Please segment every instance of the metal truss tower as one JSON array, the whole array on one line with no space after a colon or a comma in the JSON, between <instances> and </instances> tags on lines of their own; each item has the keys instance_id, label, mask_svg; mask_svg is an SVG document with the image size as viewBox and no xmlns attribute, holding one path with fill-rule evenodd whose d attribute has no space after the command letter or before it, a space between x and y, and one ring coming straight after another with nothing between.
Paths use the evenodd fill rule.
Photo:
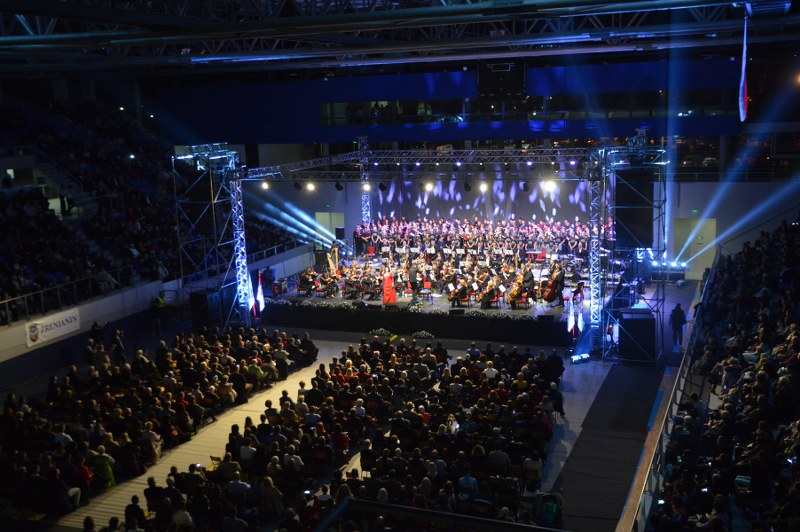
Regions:
<instances>
[{"instance_id":1,"label":"metal truss tower","mask_svg":"<svg viewBox=\"0 0 800 532\"><path fill-rule=\"evenodd\" d=\"M602 275L601 248L601 234L594 228L600 228L607 217L608 202L606 196L607 175L606 156L606 149L600 149L590 156L589 183L590 219L589 264L590 302L590 323L591 347L593 352L605 353L605 329L603 321L603 314L605 295L605 283Z\"/></svg>"},{"instance_id":2,"label":"metal truss tower","mask_svg":"<svg viewBox=\"0 0 800 532\"><path fill-rule=\"evenodd\" d=\"M176 204L176 225L178 233L182 293L177 299L182 302L196 302L204 298L204 303L196 306L202 309L202 316L193 316L199 312L197 308L192 309L192 316L203 322L229 324L239 313L238 320L246 319L247 312L242 316L239 310L237 280L240 262L246 267L246 256L244 238L244 225L240 186L237 181L228 179L239 163L238 153L228 149L224 143L178 147L172 159L174 192ZM239 251L245 252L243 258L238 256Z\"/></svg>"},{"instance_id":3,"label":"metal truss tower","mask_svg":"<svg viewBox=\"0 0 800 532\"><path fill-rule=\"evenodd\" d=\"M367 137L361 136L358 140L358 150L362 155L359 161L360 180L362 185L361 204L361 220L365 223L370 223L372 216L372 196L370 187L365 185L370 185L369 174L369 162Z\"/></svg>"}]
</instances>

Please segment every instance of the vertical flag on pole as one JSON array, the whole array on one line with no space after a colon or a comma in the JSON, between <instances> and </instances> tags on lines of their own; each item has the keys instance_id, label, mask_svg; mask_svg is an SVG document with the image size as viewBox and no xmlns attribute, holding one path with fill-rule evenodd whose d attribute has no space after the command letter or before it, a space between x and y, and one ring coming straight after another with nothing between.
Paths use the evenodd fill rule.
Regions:
<instances>
[{"instance_id":1,"label":"vertical flag on pole","mask_svg":"<svg viewBox=\"0 0 800 532\"><path fill-rule=\"evenodd\" d=\"M740 121L743 122L747 119L748 103L747 80L746 74L747 56L747 28L748 18L745 14L744 23L743 48L742 54L741 71L739 89L739 97L738 104Z\"/></svg>"},{"instance_id":2,"label":"vertical flag on pole","mask_svg":"<svg viewBox=\"0 0 800 532\"><path fill-rule=\"evenodd\" d=\"M253 291L251 274L250 276L249 271L247 276L248 288L248 293L249 295L248 299L249 309L255 313L255 299Z\"/></svg>"},{"instance_id":3,"label":"vertical flag on pole","mask_svg":"<svg viewBox=\"0 0 800 532\"><path fill-rule=\"evenodd\" d=\"M263 311L265 304L264 294L263 290L261 273L259 270L258 277L258 285L256 299L258 303L258 308L259 312Z\"/></svg>"}]
</instances>

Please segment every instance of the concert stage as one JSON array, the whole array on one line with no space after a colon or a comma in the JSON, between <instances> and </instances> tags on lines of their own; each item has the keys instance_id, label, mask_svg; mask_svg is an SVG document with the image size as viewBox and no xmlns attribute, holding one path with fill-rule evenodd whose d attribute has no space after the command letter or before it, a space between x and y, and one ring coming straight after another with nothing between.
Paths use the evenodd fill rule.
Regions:
<instances>
[{"instance_id":1,"label":"concert stage","mask_svg":"<svg viewBox=\"0 0 800 532\"><path fill-rule=\"evenodd\" d=\"M522 346L538 345L562 347L572 346L572 337L567 328L567 313L561 308L551 308L549 304L532 302L528 309L511 310L503 302L500 309L480 310L478 304L452 309L446 297L437 295L410 308L411 297L399 297L397 303L385 306L378 302L329 298L298 296L294 292L267 302L262 319L262 324L358 332L366 335L379 328L410 339L415 333L425 331L437 338L495 341Z\"/></svg>"}]
</instances>

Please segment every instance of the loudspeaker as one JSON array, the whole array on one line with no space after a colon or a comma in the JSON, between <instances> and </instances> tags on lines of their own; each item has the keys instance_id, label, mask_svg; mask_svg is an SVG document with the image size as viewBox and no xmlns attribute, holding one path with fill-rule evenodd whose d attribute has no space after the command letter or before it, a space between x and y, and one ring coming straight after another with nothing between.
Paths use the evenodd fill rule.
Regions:
<instances>
[{"instance_id":1,"label":"loudspeaker","mask_svg":"<svg viewBox=\"0 0 800 532\"><path fill-rule=\"evenodd\" d=\"M389 303L385 305L384 306L384 310L388 312L399 312L400 308L397 303Z\"/></svg>"},{"instance_id":2,"label":"loudspeaker","mask_svg":"<svg viewBox=\"0 0 800 532\"><path fill-rule=\"evenodd\" d=\"M344 240L345 238L345 228L343 227L336 227L335 230L335 238L338 240Z\"/></svg>"},{"instance_id":3,"label":"loudspeaker","mask_svg":"<svg viewBox=\"0 0 800 532\"><path fill-rule=\"evenodd\" d=\"M452 316L459 316L464 315L465 311L465 309L453 308L455 309L449 309L449 315Z\"/></svg>"},{"instance_id":4,"label":"loudspeaker","mask_svg":"<svg viewBox=\"0 0 800 532\"><path fill-rule=\"evenodd\" d=\"M536 319L538 320L536 321L547 322L554 322L555 320L555 316L553 315L544 314L542 315L538 315Z\"/></svg>"},{"instance_id":5,"label":"loudspeaker","mask_svg":"<svg viewBox=\"0 0 800 532\"><path fill-rule=\"evenodd\" d=\"M654 187L652 174L648 171L634 170L616 170L616 202L615 209L616 221L615 225L616 233L616 246L621 249L648 248L653 246L653 234L654 212L653 205Z\"/></svg>"},{"instance_id":6,"label":"loudspeaker","mask_svg":"<svg viewBox=\"0 0 800 532\"><path fill-rule=\"evenodd\" d=\"M368 310L380 310L382 309L382 305L380 304L371 304L367 303L365 307Z\"/></svg>"},{"instance_id":7,"label":"loudspeaker","mask_svg":"<svg viewBox=\"0 0 800 532\"><path fill-rule=\"evenodd\" d=\"M619 329L619 353L623 360L646 362L653 362L656 358L656 323L652 313L631 313L623 312Z\"/></svg>"},{"instance_id":8,"label":"loudspeaker","mask_svg":"<svg viewBox=\"0 0 800 532\"><path fill-rule=\"evenodd\" d=\"M190 310L192 323L195 328L205 326L218 325L221 321L221 315L220 294L216 291L206 291L202 292L190 293Z\"/></svg>"}]
</instances>

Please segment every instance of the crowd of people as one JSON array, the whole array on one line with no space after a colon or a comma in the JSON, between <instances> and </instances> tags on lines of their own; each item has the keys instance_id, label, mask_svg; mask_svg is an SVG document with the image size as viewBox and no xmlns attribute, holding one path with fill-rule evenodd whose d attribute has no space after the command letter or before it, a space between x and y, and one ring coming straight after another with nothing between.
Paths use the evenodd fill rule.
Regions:
<instances>
[{"instance_id":1,"label":"crowd of people","mask_svg":"<svg viewBox=\"0 0 800 532\"><path fill-rule=\"evenodd\" d=\"M163 452L191 439L199 427L211 421L225 409L246 402L252 393L285 378L292 368L312 364L318 350L308 335L301 338L276 331L204 330L194 334L177 334L171 343L162 341L152 354L140 349L133 352L126 349L123 330L105 332L106 324L94 323L84 348L85 370L72 365L64 376L53 375L43 398L27 398L11 393L5 398L0 433L0 471L5 481L0 489L6 507L53 516L62 515L86 503L96 494L112 487L119 481L144 474L148 467L160 460Z\"/></svg>"},{"instance_id":2,"label":"crowd of people","mask_svg":"<svg viewBox=\"0 0 800 532\"><path fill-rule=\"evenodd\" d=\"M562 395L558 389L564 366L558 353L519 351L489 344L482 350L473 342L455 361L440 342L423 346L414 341L382 341L377 337L349 346L328 364L321 363L308 383L301 381L297 391L283 390L277 403L267 400L259 420L248 418L232 426L220 461L204 471L191 464L186 472L173 471L162 488L152 478L144 494L157 526L166 527L190 514L192 524L217 530L277 529L295 531L311 529L346 500L355 498L526 523L556 524L559 508L542 504L539 490L548 442L552 439L555 416L564 415ZM386 527L412 527L399 517L381 516Z\"/></svg>"},{"instance_id":3,"label":"crowd of people","mask_svg":"<svg viewBox=\"0 0 800 532\"><path fill-rule=\"evenodd\" d=\"M70 294L89 297L137 280L173 279L180 274L178 238L171 160L171 149L122 109L108 104L52 102L44 106L16 106L8 115L14 128L13 143L35 147L41 160L53 160L71 182L61 185L62 217L74 216L74 212L83 212L81 232L67 224L50 208L39 187L24 188L12 186L4 189L0 202L0 216L8 228L10 219L20 231L5 231L1 238L4 242L0 266L6 275L0 276L0 302L79 279L94 276L95 290L72 290ZM249 251L254 252L292 241L293 236L261 220L248 216L245 221L251 237ZM9 310L0 315L0 323L17 320L25 303L13 302ZM59 295L52 293L46 297L53 300L42 308L26 308L29 314L57 310ZM60 305L75 304L75 300L68 299Z\"/></svg>"},{"instance_id":4,"label":"crowd of people","mask_svg":"<svg viewBox=\"0 0 800 532\"><path fill-rule=\"evenodd\" d=\"M470 255L480 260L521 261L531 254L543 252L548 254L567 255L583 258L588 256L589 242L593 235L604 240L614 240L614 228L612 220L598 227L581 221L530 221L519 219L496 221L489 219L481 219L476 216L472 219L435 219L421 218L409 221L405 217L382 218L360 223L354 230L355 251L357 255L369 253L384 257L392 261L398 257L416 256L421 253L429 256L447 255L446 259Z\"/></svg>"},{"instance_id":5,"label":"crowd of people","mask_svg":"<svg viewBox=\"0 0 800 532\"><path fill-rule=\"evenodd\" d=\"M696 322L705 325L694 346L692 371L706 376L717 405L709 410L709 405L694 393L686 402L672 429L667 455L668 480L660 497L661 506L652 519L655 528L667 531L693 529L727 531L732 529L734 515L739 513L759 529L792 530L797 527L800 508L800 334L800 290L796 266L800 261L800 219L790 223L784 220L774 232L762 232L754 242L745 243L741 252L721 257L705 291L705 298L696 310Z\"/></svg>"}]
</instances>

